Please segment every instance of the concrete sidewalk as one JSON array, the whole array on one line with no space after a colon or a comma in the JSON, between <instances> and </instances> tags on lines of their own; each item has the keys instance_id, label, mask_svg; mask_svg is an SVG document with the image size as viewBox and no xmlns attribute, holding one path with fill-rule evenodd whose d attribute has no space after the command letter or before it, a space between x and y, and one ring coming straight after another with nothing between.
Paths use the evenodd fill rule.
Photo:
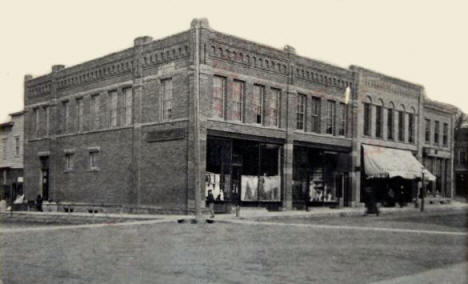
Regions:
<instances>
[{"instance_id":1,"label":"concrete sidewalk","mask_svg":"<svg viewBox=\"0 0 468 284\"><path fill-rule=\"evenodd\" d=\"M349 216L356 216L363 215L366 209L362 207L347 207L339 208L317 207L312 207L309 211L301 210L279 211L268 211L264 208L240 208L240 218L244 219L265 220L273 218L292 217L306 217ZM425 211L421 213L419 208L415 208L413 204L409 204L404 207L380 207L380 215L419 214L436 214L439 212L448 212L453 211L468 210L468 203L453 201L449 204L425 204ZM236 218L234 214L218 214L214 219L229 219Z\"/></svg>"},{"instance_id":2,"label":"concrete sidewalk","mask_svg":"<svg viewBox=\"0 0 468 284\"><path fill-rule=\"evenodd\" d=\"M10 218L20 219L34 221L65 221L88 222L110 222L164 219L170 221L170 220L193 219L194 215L175 215L133 214L103 213L92 214L81 212L72 213L56 212L12 211L14 212L0 212L0 221ZM265 208L257 207L242 207L240 210L240 218L254 220L267 220L272 218L295 217L304 217L351 216L363 215L365 208L361 207L354 208L346 207L342 208L312 207L309 211L301 210L277 211L269 211ZM415 208L412 203L403 208L397 207L380 207L380 215L419 214L436 214L439 212L448 212L453 211L468 210L468 203L453 201L449 204L426 204L424 212L420 212L419 208ZM232 214L217 214L215 218L219 220L234 219L238 219L233 212ZM203 215L202 218L207 218L209 215Z\"/></svg>"}]
</instances>

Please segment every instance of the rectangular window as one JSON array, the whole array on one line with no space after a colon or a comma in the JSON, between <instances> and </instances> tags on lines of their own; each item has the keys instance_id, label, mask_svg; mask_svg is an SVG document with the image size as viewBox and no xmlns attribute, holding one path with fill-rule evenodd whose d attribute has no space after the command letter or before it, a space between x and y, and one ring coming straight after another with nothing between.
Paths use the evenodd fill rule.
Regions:
<instances>
[{"instance_id":1,"label":"rectangular window","mask_svg":"<svg viewBox=\"0 0 468 284\"><path fill-rule=\"evenodd\" d=\"M263 123L263 110L264 96L265 90L264 86L258 85L254 85L253 90L252 104L255 116L255 121L258 125Z\"/></svg>"},{"instance_id":2,"label":"rectangular window","mask_svg":"<svg viewBox=\"0 0 468 284\"><path fill-rule=\"evenodd\" d=\"M218 76L214 76L213 79L213 90L212 107L213 117L215 118L224 119L224 115L225 107L224 103L226 92L226 78Z\"/></svg>"},{"instance_id":3,"label":"rectangular window","mask_svg":"<svg viewBox=\"0 0 468 284\"><path fill-rule=\"evenodd\" d=\"M459 157L460 164L465 164L467 161L466 156L466 152L462 151L459 152L460 156L460 159Z\"/></svg>"},{"instance_id":4,"label":"rectangular window","mask_svg":"<svg viewBox=\"0 0 468 284\"><path fill-rule=\"evenodd\" d=\"M68 170L73 170L73 155L75 154L71 153L66 153L65 156L65 170L70 171Z\"/></svg>"},{"instance_id":5,"label":"rectangular window","mask_svg":"<svg viewBox=\"0 0 468 284\"><path fill-rule=\"evenodd\" d=\"M296 129L301 130L305 130L304 123L305 114L306 106L306 95L300 94L297 95L296 115Z\"/></svg>"},{"instance_id":6,"label":"rectangular window","mask_svg":"<svg viewBox=\"0 0 468 284\"><path fill-rule=\"evenodd\" d=\"M393 140L394 138L393 134L394 132L394 126L393 128L394 122L394 114L393 109L388 109L387 116L387 137L389 140Z\"/></svg>"},{"instance_id":7,"label":"rectangular window","mask_svg":"<svg viewBox=\"0 0 468 284\"><path fill-rule=\"evenodd\" d=\"M268 126L277 127L279 127L280 111L280 104L281 90L279 89L272 88L271 91L271 96L269 100L268 111L269 109L269 116L267 120Z\"/></svg>"},{"instance_id":8,"label":"rectangular window","mask_svg":"<svg viewBox=\"0 0 468 284\"><path fill-rule=\"evenodd\" d=\"M83 130L83 113L84 109L83 104L83 99L81 98L77 98L76 101L76 109L77 131L80 132Z\"/></svg>"},{"instance_id":9,"label":"rectangular window","mask_svg":"<svg viewBox=\"0 0 468 284\"><path fill-rule=\"evenodd\" d=\"M233 81L232 100L232 120L237 121L242 121L243 119L243 106L244 94L245 86L244 82L236 80Z\"/></svg>"},{"instance_id":10,"label":"rectangular window","mask_svg":"<svg viewBox=\"0 0 468 284\"><path fill-rule=\"evenodd\" d=\"M131 125L132 123L133 100L132 88L130 87L128 88L123 89L124 99L124 106L125 108L124 113L125 117L124 121L124 125Z\"/></svg>"},{"instance_id":11,"label":"rectangular window","mask_svg":"<svg viewBox=\"0 0 468 284\"><path fill-rule=\"evenodd\" d=\"M63 129L65 133L69 131L70 116L69 107L69 101L64 101L62 107L63 105L63 123L64 127Z\"/></svg>"},{"instance_id":12,"label":"rectangular window","mask_svg":"<svg viewBox=\"0 0 468 284\"><path fill-rule=\"evenodd\" d=\"M3 159L6 160L7 158L8 142L8 138L3 138L2 141L3 147L2 151L3 149Z\"/></svg>"},{"instance_id":13,"label":"rectangular window","mask_svg":"<svg viewBox=\"0 0 468 284\"><path fill-rule=\"evenodd\" d=\"M447 146L448 144L448 123L444 123L443 126L443 146Z\"/></svg>"},{"instance_id":14,"label":"rectangular window","mask_svg":"<svg viewBox=\"0 0 468 284\"><path fill-rule=\"evenodd\" d=\"M409 143L414 143L414 115L413 113L409 113L408 116L408 139Z\"/></svg>"},{"instance_id":15,"label":"rectangular window","mask_svg":"<svg viewBox=\"0 0 468 284\"><path fill-rule=\"evenodd\" d=\"M44 107L45 117L45 121L46 135L47 137L50 133L50 110L48 106L46 106Z\"/></svg>"},{"instance_id":16,"label":"rectangular window","mask_svg":"<svg viewBox=\"0 0 468 284\"><path fill-rule=\"evenodd\" d=\"M382 134L383 110L382 106L376 106L376 123L375 136L378 138L382 138Z\"/></svg>"},{"instance_id":17,"label":"rectangular window","mask_svg":"<svg viewBox=\"0 0 468 284\"><path fill-rule=\"evenodd\" d=\"M398 114L398 139L403 142L405 140L404 133L404 113L403 111L399 111Z\"/></svg>"},{"instance_id":18,"label":"rectangular window","mask_svg":"<svg viewBox=\"0 0 468 284\"><path fill-rule=\"evenodd\" d=\"M98 151L90 151L89 154L89 169L98 169L97 163Z\"/></svg>"},{"instance_id":19,"label":"rectangular window","mask_svg":"<svg viewBox=\"0 0 468 284\"><path fill-rule=\"evenodd\" d=\"M20 138L21 137L17 136L15 138L15 155L17 158L20 154Z\"/></svg>"},{"instance_id":20,"label":"rectangular window","mask_svg":"<svg viewBox=\"0 0 468 284\"><path fill-rule=\"evenodd\" d=\"M92 121L93 129L99 129L99 120L100 112L99 95L96 94L91 97L91 105Z\"/></svg>"},{"instance_id":21,"label":"rectangular window","mask_svg":"<svg viewBox=\"0 0 468 284\"><path fill-rule=\"evenodd\" d=\"M118 102L117 91L114 90L109 92L109 100L110 104L109 113L109 126L112 127L116 127L117 125L117 114Z\"/></svg>"},{"instance_id":22,"label":"rectangular window","mask_svg":"<svg viewBox=\"0 0 468 284\"><path fill-rule=\"evenodd\" d=\"M312 127L311 131L316 133L320 133L320 123L321 103L321 99L318 97L312 97L312 107L311 111Z\"/></svg>"},{"instance_id":23,"label":"rectangular window","mask_svg":"<svg viewBox=\"0 0 468 284\"><path fill-rule=\"evenodd\" d=\"M327 106L327 113L328 117L327 118L326 133L329 134L336 135L335 123L336 119L336 105L335 101L329 100L328 99Z\"/></svg>"},{"instance_id":24,"label":"rectangular window","mask_svg":"<svg viewBox=\"0 0 468 284\"><path fill-rule=\"evenodd\" d=\"M347 109L346 104L342 103L339 104L339 109L340 119L338 127L338 135L343 136L347 135L346 134L347 113Z\"/></svg>"},{"instance_id":25,"label":"rectangular window","mask_svg":"<svg viewBox=\"0 0 468 284\"><path fill-rule=\"evenodd\" d=\"M370 135L371 123L371 105L368 103L364 103L364 134L365 136L369 136Z\"/></svg>"},{"instance_id":26,"label":"rectangular window","mask_svg":"<svg viewBox=\"0 0 468 284\"><path fill-rule=\"evenodd\" d=\"M39 108L34 108L33 113L34 111L34 123L33 128L34 136L36 136L36 138L39 134L40 120L40 113Z\"/></svg>"},{"instance_id":27,"label":"rectangular window","mask_svg":"<svg viewBox=\"0 0 468 284\"><path fill-rule=\"evenodd\" d=\"M172 114L173 106L173 89L172 80L170 77L169 79L165 79L161 81L162 97L162 106L163 120L169 120L173 118L173 112Z\"/></svg>"},{"instance_id":28,"label":"rectangular window","mask_svg":"<svg viewBox=\"0 0 468 284\"><path fill-rule=\"evenodd\" d=\"M428 144L430 144L431 136L431 123L430 119L425 119L425 142Z\"/></svg>"},{"instance_id":29,"label":"rectangular window","mask_svg":"<svg viewBox=\"0 0 468 284\"><path fill-rule=\"evenodd\" d=\"M439 132L440 130L439 131L440 126L439 128L440 124L439 121L435 121L434 124L434 144L439 144Z\"/></svg>"}]
</instances>

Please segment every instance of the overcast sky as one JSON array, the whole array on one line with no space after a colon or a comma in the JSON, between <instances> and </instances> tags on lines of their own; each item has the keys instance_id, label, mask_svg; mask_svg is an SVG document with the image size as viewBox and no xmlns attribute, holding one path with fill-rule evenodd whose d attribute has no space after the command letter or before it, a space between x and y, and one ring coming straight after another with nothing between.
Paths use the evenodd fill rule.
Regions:
<instances>
[{"instance_id":1,"label":"overcast sky","mask_svg":"<svg viewBox=\"0 0 468 284\"><path fill-rule=\"evenodd\" d=\"M352 64L361 66L425 86L429 98L456 105L468 113L468 102L465 84L468 80L466 69L468 62L468 1L332 1L278 1L278 5L273 1L136 1L40 1L1 1L0 6L0 82L1 88L0 121L6 121L9 113L21 110L23 106L23 74L41 75L49 72L53 64L73 65L132 46L134 37L149 35L155 39L188 29L194 17L207 17L212 28L216 30L279 48L287 44L294 46L298 54L346 67Z\"/></svg>"}]
</instances>

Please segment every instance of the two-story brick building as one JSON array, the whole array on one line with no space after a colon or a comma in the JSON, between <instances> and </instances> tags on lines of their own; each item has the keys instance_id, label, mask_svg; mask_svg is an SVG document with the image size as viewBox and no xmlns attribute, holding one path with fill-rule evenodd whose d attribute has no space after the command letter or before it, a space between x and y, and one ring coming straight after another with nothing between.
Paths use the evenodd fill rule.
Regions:
<instances>
[{"instance_id":1,"label":"two-story brick building","mask_svg":"<svg viewBox=\"0 0 468 284\"><path fill-rule=\"evenodd\" d=\"M146 209L190 212L203 203L206 192L211 189L220 204L231 204L236 197L244 205L280 206L286 209L301 208L305 205L324 204L358 205L361 201L360 186L369 177L364 174L365 145L399 150L418 167L411 179L416 179L423 170L414 157L421 161L425 156L440 160L448 169L452 157L423 150L423 116L438 122L442 134L446 123L452 129L451 108L426 100L423 87L359 67L343 68L300 56L289 46L278 49L215 31L203 20L193 20L190 30L156 41L146 36L135 39L133 47L73 67L53 66L50 74L35 78L25 76L25 108L27 112L25 130L25 186L29 199L39 193L49 200L85 206L97 205L134 210ZM450 130L446 142L440 133L440 142L426 145L446 153L453 151ZM445 184L449 184L453 178L443 170ZM450 186L440 187L451 197Z\"/></svg>"},{"instance_id":2,"label":"two-story brick building","mask_svg":"<svg viewBox=\"0 0 468 284\"><path fill-rule=\"evenodd\" d=\"M0 124L0 179L1 193L2 197L7 199L10 202L15 199L17 195L23 193L23 151L24 129L24 111L21 111L10 114L10 120Z\"/></svg>"}]
</instances>

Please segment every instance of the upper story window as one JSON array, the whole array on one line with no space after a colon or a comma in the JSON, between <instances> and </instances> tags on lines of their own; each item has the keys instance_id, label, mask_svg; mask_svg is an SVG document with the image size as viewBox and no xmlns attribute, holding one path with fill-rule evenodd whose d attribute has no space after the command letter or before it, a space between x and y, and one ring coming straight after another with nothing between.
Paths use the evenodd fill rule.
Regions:
<instances>
[{"instance_id":1,"label":"upper story window","mask_svg":"<svg viewBox=\"0 0 468 284\"><path fill-rule=\"evenodd\" d=\"M383 107L379 105L378 105L375 107L376 111L376 121L375 136L378 138L382 138L382 132L383 114Z\"/></svg>"},{"instance_id":2,"label":"upper story window","mask_svg":"<svg viewBox=\"0 0 468 284\"><path fill-rule=\"evenodd\" d=\"M448 146L448 123L444 123L443 126L443 146Z\"/></svg>"},{"instance_id":3,"label":"upper story window","mask_svg":"<svg viewBox=\"0 0 468 284\"><path fill-rule=\"evenodd\" d=\"M3 138L2 141L3 150L2 148L3 153L2 157L5 161L7 158L8 142L8 138Z\"/></svg>"},{"instance_id":4,"label":"upper story window","mask_svg":"<svg viewBox=\"0 0 468 284\"><path fill-rule=\"evenodd\" d=\"M404 131L404 111L398 111L398 140L402 142L404 142L405 138Z\"/></svg>"},{"instance_id":5,"label":"upper story window","mask_svg":"<svg viewBox=\"0 0 468 284\"><path fill-rule=\"evenodd\" d=\"M173 87L172 80L170 77L169 79L165 79L161 81L162 99L162 111L163 117L162 115L163 120L169 120L173 118Z\"/></svg>"},{"instance_id":6,"label":"upper story window","mask_svg":"<svg viewBox=\"0 0 468 284\"><path fill-rule=\"evenodd\" d=\"M300 94L297 95L296 115L296 129L301 130L305 130L304 123L305 117L306 99L306 95Z\"/></svg>"},{"instance_id":7,"label":"upper story window","mask_svg":"<svg viewBox=\"0 0 468 284\"><path fill-rule=\"evenodd\" d=\"M73 170L73 159L74 153L65 153L65 170L68 171Z\"/></svg>"},{"instance_id":8,"label":"upper story window","mask_svg":"<svg viewBox=\"0 0 468 284\"><path fill-rule=\"evenodd\" d=\"M340 121L338 127L338 135L343 136L347 135L346 134L347 113L347 108L345 103L340 103L339 105Z\"/></svg>"},{"instance_id":9,"label":"upper story window","mask_svg":"<svg viewBox=\"0 0 468 284\"><path fill-rule=\"evenodd\" d=\"M64 132L68 132L69 130L70 116L69 105L69 101L65 101L62 103L63 111L63 118Z\"/></svg>"},{"instance_id":10,"label":"upper story window","mask_svg":"<svg viewBox=\"0 0 468 284\"><path fill-rule=\"evenodd\" d=\"M19 136L15 136L15 155L16 157L20 156L20 138Z\"/></svg>"},{"instance_id":11,"label":"upper story window","mask_svg":"<svg viewBox=\"0 0 468 284\"><path fill-rule=\"evenodd\" d=\"M387 111L387 139L389 140L393 140L394 138L394 110L391 104Z\"/></svg>"},{"instance_id":12,"label":"upper story window","mask_svg":"<svg viewBox=\"0 0 468 284\"><path fill-rule=\"evenodd\" d=\"M131 125L132 123L133 102L133 95L131 86L123 89L124 103L124 112L123 110L124 118L124 125Z\"/></svg>"},{"instance_id":13,"label":"upper story window","mask_svg":"<svg viewBox=\"0 0 468 284\"><path fill-rule=\"evenodd\" d=\"M321 103L321 99L318 97L312 97L312 101L311 118L312 127L311 131L316 133L320 133L321 132L320 130L321 126L320 123Z\"/></svg>"},{"instance_id":14,"label":"upper story window","mask_svg":"<svg viewBox=\"0 0 468 284\"><path fill-rule=\"evenodd\" d=\"M39 134L40 120L40 112L39 108L34 108L33 112L34 116L33 129L34 136L36 136L36 138Z\"/></svg>"},{"instance_id":15,"label":"upper story window","mask_svg":"<svg viewBox=\"0 0 468 284\"><path fill-rule=\"evenodd\" d=\"M97 161L98 159L99 150L96 150L94 149L89 151L88 161L89 165L89 169L94 170L98 169Z\"/></svg>"},{"instance_id":16,"label":"upper story window","mask_svg":"<svg viewBox=\"0 0 468 284\"><path fill-rule=\"evenodd\" d=\"M255 116L255 121L258 125L263 123L263 110L264 96L265 90L264 86L258 85L254 85L253 90L253 98L252 104Z\"/></svg>"},{"instance_id":17,"label":"upper story window","mask_svg":"<svg viewBox=\"0 0 468 284\"><path fill-rule=\"evenodd\" d=\"M459 153L459 164L466 164L467 162L467 152L465 151L460 150Z\"/></svg>"},{"instance_id":18,"label":"upper story window","mask_svg":"<svg viewBox=\"0 0 468 284\"><path fill-rule=\"evenodd\" d=\"M414 115L413 113L409 113L408 116L408 142L410 143L414 143L414 123Z\"/></svg>"},{"instance_id":19,"label":"upper story window","mask_svg":"<svg viewBox=\"0 0 468 284\"><path fill-rule=\"evenodd\" d=\"M218 76L214 76L213 79L213 90L212 107L213 117L217 118L224 119L224 109L225 111L224 101L226 93L226 78Z\"/></svg>"},{"instance_id":20,"label":"upper story window","mask_svg":"<svg viewBox=\"0 0 468 284\"><path fill-rule=\"evenodd\" d=\"M371 104L369 103L364 103L364 124L363 122L364 130L364 135L366 136L370 136L371 126Z\"/></svg>"},{"instance_id":21,"label":"upper story window","mask_svg":"<svg viewBox=\"0 0 468 284\"><path fill-rule=\"evenodd\" d=\"M281 90L279 89L272 88L271 91L271 95L268 100L268 108L269 112L267 124L269 126L275 127L279 127L280 112L280 108Z\"/></svg>"},{"instance_id":22,"label":"upper story window","mask_svg":"<svg viewBox=\"0 0 468 284\"><path fill-rule=\"evenodd\" d=\"M335 125L336 117L336 105L335 101L331 100L328 100L327 103L327 115L326 133L329 134L335 135L336 133Z\"/></svg>"},{"instance_id":23,"label":"upper story window","mask_svg":"<svg viewBox=\"0 0 468 284\"><path fill-rule=\"evenodd\" d=\"M99 129L99 125L100 119L99 121L100 113L100 103L99 98L100 98L98 94L91 96L91 110L92 124L92 128L95 129Z\"/></svg>"},{"instance_id":24,"label":"upper story window","mask_svg":"<svg viewBox=\"0 0 468 284\"><path fill-rule=\"evenodd\" d=\"M232 103L231 108L232 106L232 120L237 121L242 121L243 119L243 105L245 89L245 84L243 81L235 80L233 81L232 90L232 100L231 98Z\"/></svg>"},{"instance_id":25,"label":"upper story window","mask_svg":"<svg viewBox=\"0 0 468 284\"><path fill-rule=\"evenodd\" d=\"M430 144L431 136L431 123L430 119L427 119L426 117L425 122L425 143Z\"/></svg>"},{"instance_id":26,"label":"upper story window","mask_svg":"<svg viewBox=\"0 0 468 284\"><path fill-rule=\"evenodd\" d=\"M83 129L83 118L84 120L83 113L84 109L83 102L83 98L77 98L76 101L76 113L77 129L80 133Z\"/></svg>"},{"instance_id":27,"label":"upper story window","mask_svg":"<svg viewBox=\"0 0 468 284\"><path fill-rule=\"evenodd\" d=\"M440 122L436 120L434 123L434 144L439 144L439 140Z\"/></svg>"},{"instance_id":28,"label":"upper story window","mask_svg":"<svg viewBox=\"0 0 468 284\"><path fill-rule=\"evenodd\" d=\"M117 125L117 118L118 102L117 91L114 90L109 92L109 100L110 104L109 111L109 121L110 127L116 127Z\"/></svg>"},{"instance_id":29,"label":"upper story window","mask_svg":"<svg viewBox=\"0 0 468 284\"><path fill-rule=\"evenodd\" d=\"M45 127L46 135L47 137L50 133L50 108L47 106L44 107L45 117Z\"/></svg>"}]
</instances>

